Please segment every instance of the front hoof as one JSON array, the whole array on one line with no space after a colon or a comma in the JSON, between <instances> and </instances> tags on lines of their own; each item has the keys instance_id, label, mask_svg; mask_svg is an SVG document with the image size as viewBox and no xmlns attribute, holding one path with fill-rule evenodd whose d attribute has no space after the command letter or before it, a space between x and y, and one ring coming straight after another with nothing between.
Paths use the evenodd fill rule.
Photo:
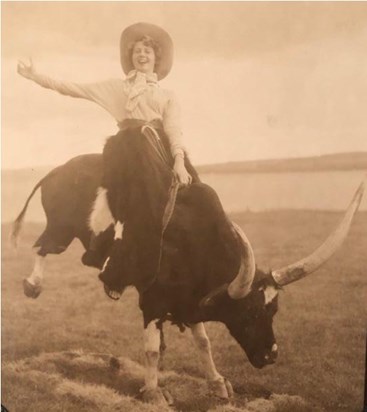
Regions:
<instances>
[{"instance_id":1,"label":"front hoof","mask_svg":"<svg viewBox=\"0 0 367 412\"><path fill-rule=\"evenodd\" d=\"M172 396L170 395L168 391L164 390L163 392L160 388L150 389L146 389L144 388L140 391L142 391L142 397L144 402L152 404L164 406L171 405L173 402Z\"/></svg>"},{"instance_id":2,"label":"front hoof","mask_svg":"<svg viewBox=\"0 0 367 412\"><path fill-rule=\"evenodd\" d=\"M209 381L209 389L211 394L222 399L228 399L232 397L233 395L233 389L231 383L226 379L222 378L217 380Z\"/></svg>"},{"instance_id":3,"label":"front hoof","mask_svg":"<svg viewBox=\"0 0 367 412\"><path fill-rule=\"evenodd\" d=\"M39 296L42 290L42 286L40 284L36 285L31 284L27 279L24 279L23 281L23 285L24 293L27 297L35 299Z\"/></svg>"}]
</instances>

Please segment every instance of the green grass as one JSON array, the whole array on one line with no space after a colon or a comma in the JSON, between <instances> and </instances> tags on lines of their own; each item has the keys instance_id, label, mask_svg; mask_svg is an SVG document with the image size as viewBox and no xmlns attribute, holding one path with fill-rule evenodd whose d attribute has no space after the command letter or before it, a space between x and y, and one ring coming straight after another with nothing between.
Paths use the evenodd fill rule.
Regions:
<instances>
[{"instance_id":1,"label":"green grass","mask_svg":"<svg viewBox=\"0 0 367 412\"><path fill-rule=\"evenodd\" d=\"M32 271L33 261L32 245L43 226L26 223L19 249L15 253L6 242L10 227L3 225L2 262L2 401L11 412L36 411L150 411L155 412L162 409L142 403L138 396L139 387L143 385L143 370L142 317L137 306L137 293L130 288L117 303L105 297L96 271L82 266L80 260L82 249L76 241L64 255L49 257L43 291L38 300L30 300L23 295L21 280ZM207 395L202 370L189 332L180 333L178 329L167 324L165 328L167 351L163 361L164 371L160 377L162 385L169 389L175 400L174 411L254 411L361 411L363 400L365 349L367 240L367 213L358 213L343 248L315 274L286 288L280 295L280 309L275 319L274 326L280 353L276 364L261 370L253 369L241 350L221 324L207 324L217 369L232 382L236 395L229 405ZM238 214L231 216L245 231L253 245L258 265L263 268L276 268L302 257L320 244L339 221L341 213L282 211ZM118 357L121 366L118 372L109 366L110 356Z\"/></svg>"}]
</instances>

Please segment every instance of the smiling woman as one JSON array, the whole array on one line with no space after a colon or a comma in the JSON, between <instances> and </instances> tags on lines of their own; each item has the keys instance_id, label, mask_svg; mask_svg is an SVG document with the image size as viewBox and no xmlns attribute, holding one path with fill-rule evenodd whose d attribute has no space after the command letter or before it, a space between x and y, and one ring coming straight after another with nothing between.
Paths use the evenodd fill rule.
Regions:
<instances>
[{"instance_id":1,"label":"smiling woman","mask_svg":"<svg viewBox=\"0 0 367 412\"><path fill-rule=\"evenodd\" d=\"M187 185L197 178L197 174L188 160L183 148L179 105L176 98L171 91L159 87L158 81L167 76L171 69L173 60L173 43L168 33L160 27L147 23L137 23L126 28L122 33L120 43L120 53L122 69L127 76L125 80L119 79L113 79L102 82L87 84L81 84L56 80L37 72L32 63L18 62L18 73L22 76L33 81L42 86L68 96L86 99L98 104L110 113L117 122L120 131L116 137L132 134L135 129L139 129L143 134L149 134L146 138L157 146L155 150L164 156L172 181L176 186L180 184ZM100 246L94 241L83 262L92 266L94 261L93 256ZM104 281L106 294L113 299L119 299L120 292L107 286L107 281ZM105 212L94 207L91 222L99 220L97 214ZM129 171L132 179L142 171L135 170ZM129 157L131 152L122 154ZM96 205L101 204L97 198ZM97 236L99 231L93 229ZM154 193L157 198L159 193ZM104 170L108 169L105 164ZM151 220L152 216L146 217Z\"/></svg>"},{"instance_id":2,"label":"smiling woman","mask_svg":"<svg viewBox=\"0 0 367 412\"><path fill-rule=\"evenodd\" d=\"M127 119L134 119L150 123L157 120L162 124L163 129L169 140L171 153L175 161L173 167L180 183L189 184L192 179L185 167L179 104L174 94L170 91L159 87L158 81L167 76L171 69L173 58L173 43L168 33L158 26L146 23L137 23L125 29L122 34L120 43L121 63L123 70L127 76L126 80L118 79L113 79L102 82L87 84L72 83L53 79L36 71L31 60L29 65L21 61L18 65L18 73L28 79L32 80L43 87L54 90L64 95L90 100L101 106L111 114L117 122L120 129L124 129L123 122Z\"/></svg>"}]
</instances>

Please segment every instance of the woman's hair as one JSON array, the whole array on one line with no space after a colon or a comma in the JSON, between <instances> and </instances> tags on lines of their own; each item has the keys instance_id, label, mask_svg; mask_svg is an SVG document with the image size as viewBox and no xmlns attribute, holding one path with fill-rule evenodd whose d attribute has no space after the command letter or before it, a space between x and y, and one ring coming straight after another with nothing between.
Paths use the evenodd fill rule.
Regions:
<instances>
[{"instance_id":1,"label":"woman's hair","mask_svg":"<svg viewBox=\"0 0 367 412\"><path fill-rule=\"evenodd\" d=\"M128 47L128 53L131 63L132 61L132 56L135 44L139 42L142 42L144 46L146 46L150 47L154 50L155 58L155 67L159 64L161 57L161 47L157 41L156 41L151 37L147 35L146 35L135 41L130 43Z\"/></svg>"}]
</instances>

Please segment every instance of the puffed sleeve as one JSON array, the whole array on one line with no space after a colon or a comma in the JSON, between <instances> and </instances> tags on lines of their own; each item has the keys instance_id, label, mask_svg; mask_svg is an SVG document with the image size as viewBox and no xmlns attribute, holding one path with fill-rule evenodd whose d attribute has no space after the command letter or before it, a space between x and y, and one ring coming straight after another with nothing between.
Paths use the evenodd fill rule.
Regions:
<instances>
[{"instance_id":1,"label":"puffed sleeve","mask_svg":"<svg viewBox=\"0 0 367 412\"><path fill-rule=\"evenodd\" d=\"M92 96L93 94L93 84L81 84L70 82L61 81L39 73L33 73L32 80L41 86L45 88L53 90L58 92L61 94L77 98L84 98L89 100L93 100Z\"/></svg>"},{"instance_id":2,"label":"puffed sleeve","mask_svg":"<svg viewBox=\"0 0 367 412\"><path fill-rule=\"evenodd\" d=\"M172 156L174 157L178 154L184 156L184 148L182 142L182 136L181 119L180 106L175 95L171 92L167 92L168 98L165 108L163 116L163 124L164 130L168 137L170 141L171 149Z\"/></svg>"},{"instance_id":3,"label":"puffed sleeve","mask_svg":"<svg viewBox=\"0 0 367 412\"><path fill-rule=\"evenodd\" d=\"M55 91L63 95L64 95L76 98L82 98L96 103L105 109L118 121L120 121L122 103L121 101L123 93L121 92L122 79L112 79L100 82L92 83L80 83L68 82L54 79L48 76L38 73L34 73L32 80L41 86Z\"/></svg>"}]
</instances>

